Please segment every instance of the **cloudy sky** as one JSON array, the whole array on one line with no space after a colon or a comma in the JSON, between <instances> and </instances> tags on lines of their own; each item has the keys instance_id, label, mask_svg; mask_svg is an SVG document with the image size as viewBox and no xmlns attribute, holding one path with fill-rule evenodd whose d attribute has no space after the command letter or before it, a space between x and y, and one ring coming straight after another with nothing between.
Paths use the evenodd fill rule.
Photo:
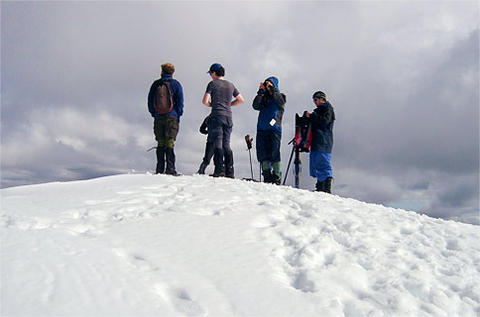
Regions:
<instances>
[{"instance_id":1,"label":"cloudy sky","mask_svg":"<svg viewBox=\"0 0 480 317\"><path fill-rule=\"evenodd\" d=\"M334 158L334 192L342 196L414 210L436 217L460 219L469 222L478 222L479 208L479 4L474 2L136 2L2 2L1 7L1 122L2 134L1 175L2 187L43 182L83 179L118 173L154 171L155 153L145 151L154 145L151 115L147 112L146 99L151 83L159 76L161 64L168 61L176 65L175 77L182 83L185 94L185 110L176 146L178 172L194 174L202 158L206 139L197 129L210 110L200 103L210 77L205 73L214 61L225 65L227 79L233 82L247 101L234 109L234 130L232 139L237 177L248 177L251 171L243 135L255 135L257 112L250 107L259 83L272 74L280 79L280 88L287 96L282 149L283 166L285 170L291 149L287 144L293 136L294 113L314 109L311 97L315 90L325 91L336 112ZM313 188L314 180L308 176L308 156L304 154L302 188ZM258 178L258 163L253 170Z\"/></svg>"}]
</instances>

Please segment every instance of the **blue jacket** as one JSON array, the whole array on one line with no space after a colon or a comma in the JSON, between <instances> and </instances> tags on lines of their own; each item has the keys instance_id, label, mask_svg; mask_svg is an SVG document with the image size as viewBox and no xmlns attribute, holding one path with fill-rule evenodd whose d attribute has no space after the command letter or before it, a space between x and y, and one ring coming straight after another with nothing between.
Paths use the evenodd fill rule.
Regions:
<instances>
[{"instance_id":1,"label":"blue jacket","mask_svg":"<svg viewBox=\"0 0 480 317\"><path fill-rule=\"evenodd\" d=\"M176 80L172 78L172 75L163 74L160 79L154 81L150 89L148 96L148 109L152 116L152 117L173 116L177 117L178 119L182 116L183 112L184 104L183 89L180 83ZM161 80L170 81L171 88L173 96L173 101L174 105L172 111L168 113L164 114L159 114L155 112L154 105L154 99L156 88L158 87Z\"/></svg>"},{"instance_id":2,"label":"blue jacket","mask_svg":"<svg viewBox=\"0 0 480 317\"><path fill-rule=\"evenodd\" d=\"M328 101L326 103L317 107L311 114L309 119L312 125L312 133L313 133L311 149L313 151L318 151L326 153L331 153L333 146L333 130L335 115L333 108Z\"/></svg>"},{"instance_id":3,"label":"blue jacket","mask_svg":"<svg viewBox=\"0 0 480 317\"><path fill-rule=\"evenodd\" d=\"M274 85L272 90L268 92L264 89L258 90L257 95L254 99L252 107L256 110L259 110L257 125L257 130L264 131L269 131L273 130L280 131L282 130L281 126L286 100L286 96L280 92L277 78L272 76L266 79Z\"/></svg>"}]
</instances>

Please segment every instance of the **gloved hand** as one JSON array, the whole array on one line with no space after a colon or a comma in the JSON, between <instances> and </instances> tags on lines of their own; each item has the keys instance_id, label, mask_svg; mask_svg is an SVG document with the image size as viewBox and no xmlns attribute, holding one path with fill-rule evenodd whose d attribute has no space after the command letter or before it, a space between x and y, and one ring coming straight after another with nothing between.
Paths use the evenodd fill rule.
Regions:
<instances>
[{"instance_id":1,"label":"gloved hand","mask_svg":"<svg viewBox=\"0 0 480 317\"><path fill-rule=\"evenodd\" d=\"M264 84L264 86L267 92L271 95L273 94L275 90L275 86L269 81L265 81Z\"/></svg>"},{"instance_id":2,"label":"gloved hand","mask_svg":"<svg viewBox=\"0 0 480 317\"><path fill-rule=\"evenodd\" d=\"M202 124L199 130L200 132L201 133L205 135L209 134L208 133L208 129L207 125L204 125Z\"/></svg>"},{"instance_id":3,"label":"gloved hand","mask_svg":"<svg viewBox=\"0 0 480 317\"><path fill-rule=\"evenodd\" d=\"M209 116L206 118L205 119L200 127L199 131L201 132L199 133L206 134L204 135L208 134L208 124Z\"/></svg>"}]
</instances>

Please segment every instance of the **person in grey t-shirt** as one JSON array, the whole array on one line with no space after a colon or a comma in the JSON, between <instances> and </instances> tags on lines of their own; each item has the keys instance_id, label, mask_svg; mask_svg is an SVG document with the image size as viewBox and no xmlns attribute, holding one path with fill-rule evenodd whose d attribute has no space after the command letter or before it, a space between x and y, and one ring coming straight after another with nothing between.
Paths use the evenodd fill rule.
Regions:
<instances>
[{"instance_id":1,"label":"person in grey t-shirt","mask_svg":"<svg viewBox=\"0 0 480 317\"><path fill-rule=\"evenodd\" d=\"M235 106L244 102L244 99L232 83L224 79L225 71L224 67L218 63L212 64L208 72L213 80L208 85L202 101L203 104L212 108L210 119L208 125L208 142L212 142L214 146L214 162L215 168L212 176L217 177L224 176L234 178L233 157L233 153L230 147L230 137L233 127L231 106Z\"/></svg>"}]
</instances>

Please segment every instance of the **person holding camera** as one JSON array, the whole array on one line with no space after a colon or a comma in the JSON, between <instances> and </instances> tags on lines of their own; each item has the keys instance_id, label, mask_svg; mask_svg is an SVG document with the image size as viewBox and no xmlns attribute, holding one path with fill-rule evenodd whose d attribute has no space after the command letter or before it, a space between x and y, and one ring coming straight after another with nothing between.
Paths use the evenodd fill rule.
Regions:
<instances>
[{"instance_id":1,"label":"person holding camera","mask_svg":"<svg viewBox=\"0 0 480 317\"><path fill-rule=\"evenodd\" d=\"M312 112L305 111L304 116L308 117L312 131L312 141L310 155L310 176L317 178L316 187L316 191L331 193L331 191L333 176L331 162L331 154L333 146L333 129L335 117L334 110L330 102L326 100L326 95L323 91L318 91L313 94L313 101L317 108Z\"/></svg>"},{"instance_id":2,"label":"person holding camera","mask_svg":"<svg viewBox=\"0 0 480 317\"><path fill-rule=\"evenodd\" d=\"M281 168L281 159L280 150L282 129L281 125L286 101L286 96L279 91L279 80L275 77L271 76L261 83L256 96L253 101L253 109L259 111L257 125L256 146L257 158L261 165L264 182L269 183L280 184L282 175Z\"/></svg>"},{"instance_id":3,"label":"person holding camera","mask_svg":"<svg viewBox=\"0 0 480 317\"><path fill-rule=\"evenodd\" d=\"M214 149L214 162L215 168L212 176L217 177L225 176L230 178L234 178L233 153L230 147L230 138L233 126L231 107L243 103L244 99L235 86L230 82L224 79L225 71L224 67L218 63L213 63L208 72L212 79L207 86L206 91L201 102L212 109L208 123L208 142L212 142Z\"/></svg>"}]
</instances>

